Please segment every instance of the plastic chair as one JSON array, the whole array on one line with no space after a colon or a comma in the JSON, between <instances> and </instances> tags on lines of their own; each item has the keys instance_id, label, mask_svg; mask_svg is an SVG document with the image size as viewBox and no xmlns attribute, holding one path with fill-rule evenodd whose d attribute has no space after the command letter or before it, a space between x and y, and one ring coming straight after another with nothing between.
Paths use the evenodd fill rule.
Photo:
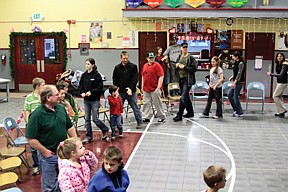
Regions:
<instances>
[{"instance_id":1,"label":"plastic chair","mask_svg":"<svg viewBox=\"0 0 288 192\"><path fill-rule=\"evenodd\" d=\"M228 90L232 87L232 82L227 81L223 83L222 86L222 104L224 109L224 99L229 100L227 95L228 94L224 95L225 91L227 94Z\"/></svg>"},{"instance_id":2,"label":"plastic chair","mask_svg":"<svg viewBox=\"0 0 288 192\"><path fill-rule=\"evenodd\" d=\"M192 87L192 96L194 108L195 110L195 100L198 99L203 99L207 100L208 99L208 95L207 94L203 95L195 95L195 92L198 91L202 91L203 94L203 91L207 91L208 89L208 84L204 81L196 81L196 82Z\"/></svg>"},{"instance_id":3,"label":"plastic chair","mask_svg":"<svg viewBox=\"0 0 288 192\"><path fill-rule=\"evenodd\" d=\"M15 186L17 186L16 183L18 179L17 173L16 175L14 172L6 172L8 173L4 173L0 174L0 187L13 184ZM20 189L18 187L15 187L5 190L2 191L9 192L16 192L16 189ZM16 188L15 190L12 188Z\"/></svg>"},{"instance_id":4,"label":"plastic chair","mask_svg":"<svg viewBox=\"0 0 288 192\"><path fill-rule=\"evenodd\" d=\"M5 128L8 138L8 143L12 144L14 146L19 147L21 145L25 145L26 148L26 145L29 145L28 141L26 139L25 135L22 130L21 130L19 126L13 118L9 117L7 118L5 118L3 122L4 130ZM13 136L9 133L14 129L16 129L16 137L11 137Z\"/></svg>"},{"instance_id":5,"label":"plastic chair","mask_svg":"<svg viewBox=\"0 0 288 192\"><path fill-rule=\"evenodd\" d=\"M251 100L261 100L262 102L262 112L264 115L264 108L265 92L265 88L263 84L264 83L258 82L250 82L247 87L246 98L246 114L248 110L248 101ZM251 93L252 90L257 90L255 91ZM256 92L258 89L258 94L256 94ZM259 95L259 90L262 93L260 94ZM255 94L252 94L253 93Z\"/></svg>"},{"instance_id":6,"label":"plastic chair","mask_svg":"<svg viewBox=\"0 0 288 192\"><path fill-rule=\"evenodd\" d=\"M168 106L170 106L170 112L172 115L173 107L173 102L178 102L180 101L181 97L180 95L171 95L172 90L174 92L180 92L180 87L179 83L169 83L168 86ZM167 110L168 112L168 108L167 106Z\"/></svg>"},{"instance_id":7,"label":"plastic chair","mask_svg":"<svg viewBox=\"0 0 288 192\"><path fill-rule=\"evenodd\" d=\"M23 192L20 188L16 187L14 187L12 188L7 189L1 191L3 192Z\"/></svg>"}]
</instances>

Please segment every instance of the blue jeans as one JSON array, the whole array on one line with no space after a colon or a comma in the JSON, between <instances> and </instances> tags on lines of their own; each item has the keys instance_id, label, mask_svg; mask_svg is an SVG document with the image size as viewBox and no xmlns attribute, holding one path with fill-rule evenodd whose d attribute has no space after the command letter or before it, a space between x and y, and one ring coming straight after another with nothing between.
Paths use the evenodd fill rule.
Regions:
<instances>
[{"instance_id":1,"label":"blue jeans","mask_svg":"<svg viewBox=\"0 0 288 192\"><path fill-rule=\"evenodd\" d=\"M179 78L179 83L181 91L181 97L180 101L179 110L177 114L178 117L182 118L185 108L188 114L193 114L194 116L194 112L192 104L190 99L189 92L191 88L191 86L188 86L188 78L181 78L180 80Z\"/></svg>"},{"instance_id":2,"label":"blue jeans","mask_svg":"<svg viewBox=\"0 0 288 192\"><path fill-rule=\"evenodd\" d=\"M115 127L117 127L119 132L119 135L122 135L123 129L123 119L121 115L110 115L110 125L112 133L112 137L116 135L115 132Z\"/></svg>"},{"instance_id":3,"label":"blue jeans","mask_svg":"<svg viewBox=\"0 0 288 192\"><path fill-rule=\"evenodd\" d=\"M120 93L120 96L122 101L123 107L124 105L125 100L127 100L129 105L130 105L134 113L135 118L137 122L137 124L141 124L143 123L142 116L142 115L138 106L137 105L137 97L136 92L133 92L132 95L128 95L127 93Z\"/></svg>"},{"instance_id":4,"label":"blue jeans","mask_svg":"<svg viewBox=\"0 0 288 192\"><path fill-rule=\"evenodd\" d=\"M58 180L58 176L59 172L58 167L58 156L54 154L50 157L49 158L45 158L40 152L38 152L38 156L40 164L41 177L42 181L42 192L60 192L60 190Z\"/></svg>"},{"instance_id":5,"label":"blue jeans","mask_svg":"<svg viewBox=\"0 0 288 192\"><path fill-rule=\"evenodd\" d=\"M231 87L227 94L228 97L232 107L235 112L236 110L236 114L240 115L244 114L243 113L241 105L239 95L240 97L240 92L244 84L243 82L239 83L236 83L236 86L234 90L232 87Z\"/></svg>"},{"instance_id":6,"label":"blue jeans","mask_svg":"<svg viewBox=\"0 0 288 192\"><path fill-rule=\"evenodd\" d=\"M37 154L37 150L31 147L30 148L31 152L33 161L34 162L33 167L39 167L39 162Z\"/></svg>"},{"instance_id":7,"label":"blue jeans","mask_svg":"<svg viewBox=\"0 0 288 192\"><path fill-rule=\"evenodd\" d=\"M88 101L84 100L85 118L86 133L86 137L88 140L92 140L93 138L92 128L91 123L91 111L92 113L92 119L95 124L99 127L103 134L107 133L109 130L107 126L100 120L98 115L100 104L100 100L92 101Z\"/></svg>"}]
</instances>

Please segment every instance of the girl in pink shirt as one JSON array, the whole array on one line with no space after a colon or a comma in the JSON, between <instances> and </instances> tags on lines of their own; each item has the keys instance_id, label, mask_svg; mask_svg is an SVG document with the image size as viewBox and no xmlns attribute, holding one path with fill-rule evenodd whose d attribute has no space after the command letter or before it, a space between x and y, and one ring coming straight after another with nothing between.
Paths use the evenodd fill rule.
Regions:
<instances>
[{"instance_id":1,"label":"girl in pink shirt","mask_svg":"<svg viewBox=\"0 0 288 192\"><path fill-rule=\"evenodd\" d=\"M78 192L88 192L88 183L90 179L90 171L95 171L97 167L98 160L94 154L90 151L85 149L82 144L81 140L78 138L69 138L64 141L60 142L60 143L57 149L57 154L59 158L58 162L59 172L58 178L59 186L61 191Z\"/></svg>"}]
</instances>

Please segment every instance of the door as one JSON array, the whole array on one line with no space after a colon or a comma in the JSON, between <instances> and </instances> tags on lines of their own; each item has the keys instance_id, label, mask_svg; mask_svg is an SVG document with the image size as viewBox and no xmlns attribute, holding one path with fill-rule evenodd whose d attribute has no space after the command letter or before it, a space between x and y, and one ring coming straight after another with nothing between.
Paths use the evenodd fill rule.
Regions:
<instances>
[{"instance_id":1,"label":"door","mask_svg":"<svg viewBox=\"0 0 288 192\"><path fill-rule=\"evenodd\" d=\"M272 69L273 69L274 52L275 42L274 43L275 38L275 34L273 33L246 33L245 49L246 71L246 86L249 82L256 81L261 82L264 84L265 88L265 97L271 97L272 95L272 90L273 78L267 77L266 73ZM262 68L260 69L255 69L255 56L259 56L263 57L262 64Z\"/></svg>"},{"instance_id":2,"label":"door","mask_svg":"<svg viewBox=\"0 0 288 192\"><path fill-rule=\"evenodd\" d=\"M55 36L43 35L35 36L27 35L23 34L15 38L15 90L17 91L26 85L31 85L32 81L35 77L39 77L44 79L47 84L55 84L56 73L57 74L62 72L63 55L62 36Z\"/></svg>"},{"instance_id":3,"label":"door","mask_svg":"<svg viewBox=\"0 0 288 192\"><path fill-rule=\"evenodd\" d=\"M165 32L155 32L157 33L151 32L139 32L139 85L141 85L141 77L142 79L141 73L143 65L147 62L146 57L147 53L150 52L156 53L156 47L162 47L163 52L163 54L167 47L167 33Z\"/></svg>"}]
</instances>

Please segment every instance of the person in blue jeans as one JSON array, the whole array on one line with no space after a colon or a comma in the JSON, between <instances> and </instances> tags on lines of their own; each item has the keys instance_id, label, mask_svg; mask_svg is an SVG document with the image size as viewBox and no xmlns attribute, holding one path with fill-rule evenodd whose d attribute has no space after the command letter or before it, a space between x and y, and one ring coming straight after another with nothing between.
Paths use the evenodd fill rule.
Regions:
<instances>
[{"instance_id":1,"label":"person in blue jeans","mask_svg":"<svg viewBox=\"0 0 288 192\"><path fill-rule=\"evenodd\" d=\"M244 84L245 79L244 78L244 72L245 67L243 59L241 56L240 52L236 51L232 54L232 58L234 61L233 74L229 79L229 81L233 81L233 83L229 91L228 92L228 97L231 105L234 111L233 113L233 117L243 117L243 111L241 105L239 95L240 97L240 92Z\"/></svg>"},{"instance_id":2,"label":"person in blue jeans","mask_svg":"<svg viewBox=\"0 0 288 192\"><path fill-rule=\"evenodd\" d=\"M126 99L127 100L129 105L130 105L134 113L135 118L137 122L137 126L136 127L137 129L141 129L143 124L142 115L140 111L140 109L137 105L137 99L136 88L138 81L138 77L139 73L138 72L137 65L134 64L129 61L129 55L127 51L122 51L120 55L121 59L121 63L116 65L113 71L113 75L112 77L113 81L113 85L119 87L119 92L122 102L123 105Z\"/></svg>"},{"instance_id":3,"label":"person in blue jeans","mask_svg":"<svg viewBox=\"0 0 288 192\"><path fill-rule=\"evenodd\" d=\"M85 62L86 67L86 71L82 74L80 81L79 86L80 93L82 98L84 98L85 119L86 133L86 138L82 141L83 143L92 142L93 140L93 136L91 122L91 112L92 114L92 119L95 124L101 129L102 133L102 140L106 140L108 131L109 131L108 127L99 119L98 115L100 104L100 98L102 94L103 90L103 83L102 78L100 74L97 70L97 68L95 64L95 60L92 58L88 58Z\"/></svg>"}]
</instances>

